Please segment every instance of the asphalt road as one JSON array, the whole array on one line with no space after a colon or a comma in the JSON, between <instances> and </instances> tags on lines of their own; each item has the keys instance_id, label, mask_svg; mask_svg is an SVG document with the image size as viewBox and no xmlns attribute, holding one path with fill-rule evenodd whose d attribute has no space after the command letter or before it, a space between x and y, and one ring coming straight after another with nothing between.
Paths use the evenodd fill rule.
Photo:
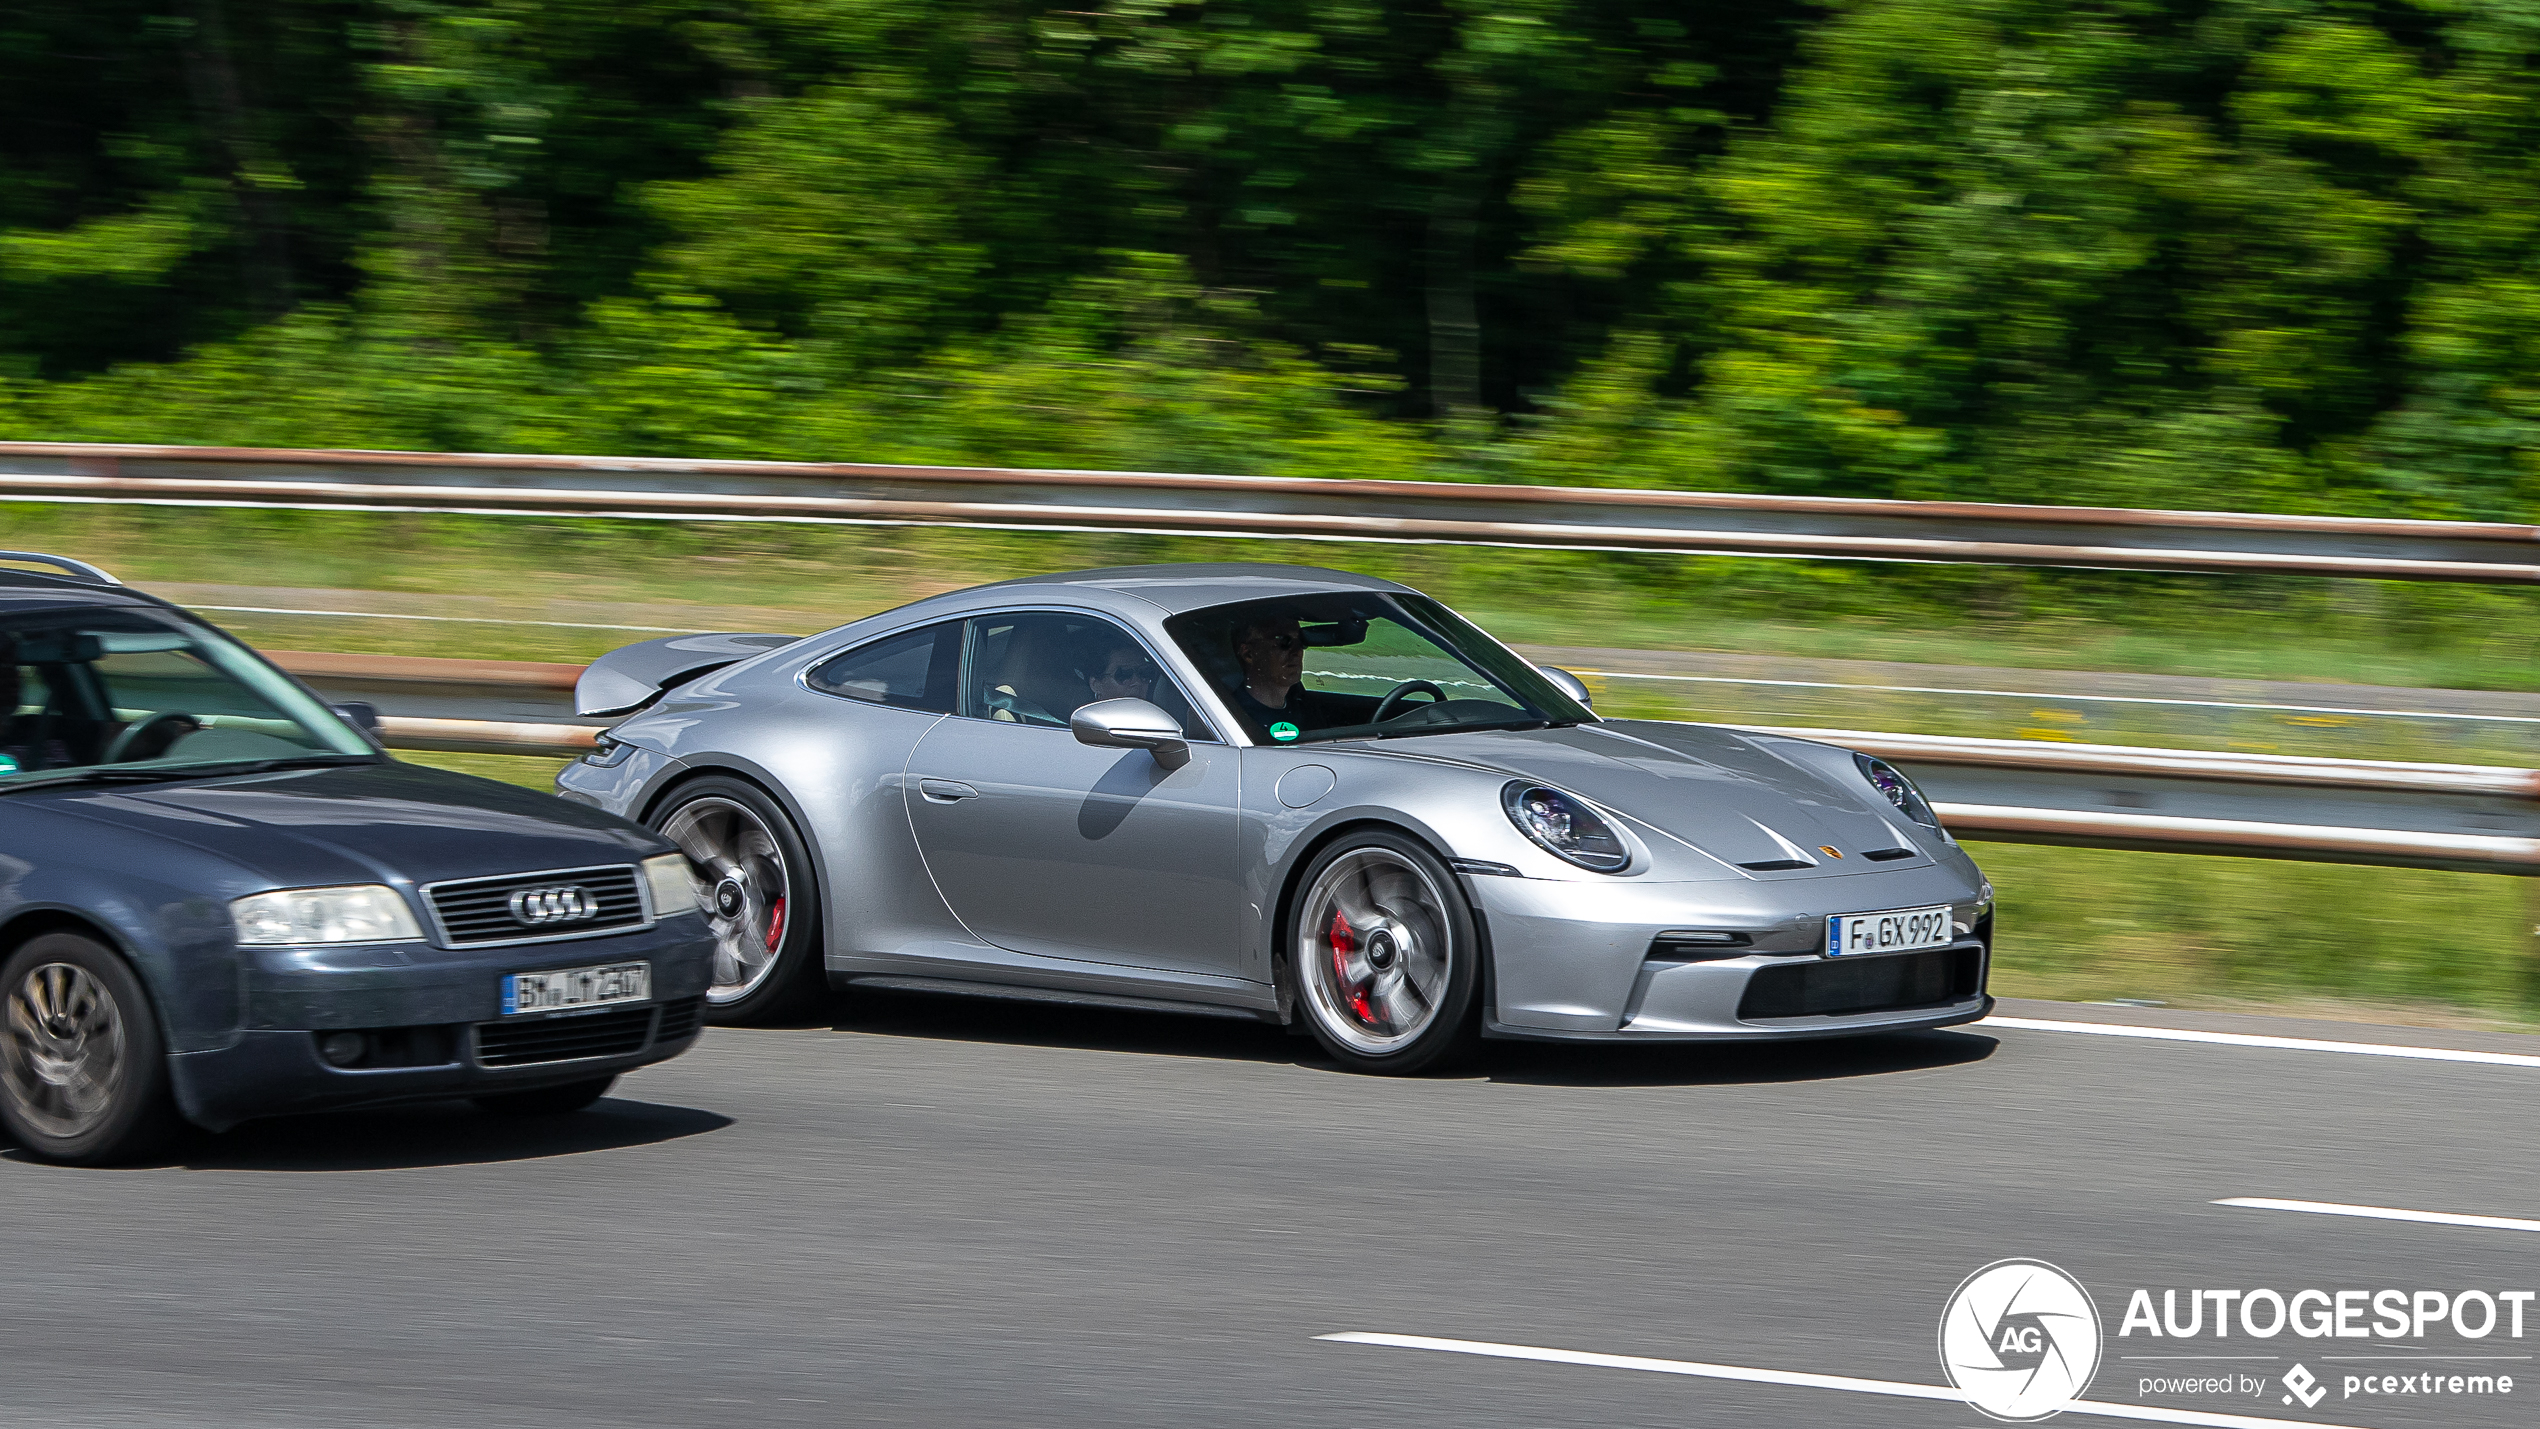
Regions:
<instances>
[{"instance_id":1,"label":"asphalt road","mask_svg":"<svg viewBox=\"0 0 2540 1429\"><path fill-rule=\"evenodd\" d=\"M2540 1289L2540 1234L2214 1206L2240 1195L2510 1216L2540 1213L2530 1108L2540 1069L1995 1028L1756 1049L1614 1049L1497 1045L1466 1075L1392 1082L1339 1074L1299 1041L1251 1024L893 997L844 1005L836 1026L714 1032L687 1058L631 1076L595 1111L549 1124L503 1124L454 1106L259 1124L207 1142L181 1166L64 1171L0 1152L0 1424L60 1426L828 1426L837 1424L1263 1426L1709 1425L1964 1426L1985 1423L1962 1403L1316 1340L1336 1331L1395 1333L1934 1385L1939 1311L1962 1277L2003 1256L2049 1259L2091 1287L2110 1336L2092 1400L2344 1425L2528 1425L2540 1416L2540 1360L2481 1364L2529 1380L2508 1398L2343 1398L2341 1375L2389 1367L2323 1355L2535 1352L2540 1304L2523 1339L2151 1341L2114 1335L2131 1287ZM2276 1356L2218 1367L2267 1375L2264 1395L2140 1395L2139 1377L2179 1366L2120 1358L2163 1350ZM2333 1391L2311 1410L2279 1404L2273 1378L2301 1356ZM2386 1032L2411 1042L2540 1052L2540 1040ZM2070 1016L2163 1018L2095 1007Z\"/></svg>"}]
</instances>

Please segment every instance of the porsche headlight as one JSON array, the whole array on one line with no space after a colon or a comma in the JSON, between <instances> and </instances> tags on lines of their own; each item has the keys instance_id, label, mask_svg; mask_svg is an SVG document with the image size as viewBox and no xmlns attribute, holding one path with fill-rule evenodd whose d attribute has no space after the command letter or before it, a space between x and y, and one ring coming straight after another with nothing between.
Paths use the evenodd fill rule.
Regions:
<instances>
[{"instance_id":1,"label":"porsche headlight","mask_svg":"<svg viewBox=\"0 0 2540 1429\"><path fill-rule=\"evenodd\" d=\"M1616 831L1578 799L1544 786L1513 782L1503 790L1503 805L1509 817L1532 841L1554 855L1577 866L1599 872L1617 872L1630 862L1630 850Z\"/></svg>"},{"instance_id":2,"label":"porsche headlight","mask_svg":"<svg viewBox=\"0 0 2540 1429\"><path fill-rule=\"evenodd\" d=\"M703 895L693 876L688 859L682 854L665 854L642 860L641 868L648 886L653 913L656 918L698 911L703 907Z\"/></svg>"},{"instance_id":3,"label":"porsche headlight","mask_svg":"<svg viewBox=\"0 0 2540 1429\"><path fill-rule=\"evenodd\" d=\"M1911 820L1938 831L1941 825L1927 802L1909 779L1887 763L1867 755L1855 753L1855 761L1865 779Z\"/></svg>"},{"instance_id":4,"label":"porsche headlight","mask_svg":"<svg viewBox=\"0 0 2540 1429\"><path fill-rule=\"evenodd\" d=\"M238 899L230 904L240 945L335 944L419 940L422 934L405 902L394 890L379 884L269 892Z\"/></svg>"}]
</instances>

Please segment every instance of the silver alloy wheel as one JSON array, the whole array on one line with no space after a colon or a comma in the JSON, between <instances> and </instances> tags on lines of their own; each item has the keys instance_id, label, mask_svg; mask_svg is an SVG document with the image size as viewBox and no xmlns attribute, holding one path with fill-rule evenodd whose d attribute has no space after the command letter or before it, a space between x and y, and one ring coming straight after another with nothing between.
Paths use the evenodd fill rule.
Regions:
<instances>
[{"instance_id":1,"label":"silver alloy wheel","mask_svg":"<svg viewBox=\"0 0 2540 1429\"><path fill-rule=\"evenodd\" d=\"M1321 871L1301 902L1296 963L1312 1015L1338 1041L1361 1054L1379 1056L1406 1048L1435 1022L1451 981L1453 948L1444 897L1427 872L1402 854L1380 846L1346 852Z\"/></svg>"},{"instance_id":2,"label":"silver alloy wheel","mask_svg":"<svg viewBox=\"0 0 2540 1429\"><path fill-rule=\"evenodd\" d=\"M757 814L733 799L709 795L677 807L659 831L686 854L699 884L699 900L717 942L708 1003L728 1005L756 991L774 971L790 920L790 881L781 848L772 832Z\"/></svg>"},{"instance_id":3,"label":"silver alloy wheel","mask_svg":"<svg viewBox=\"0 0 2540 1429\"><path fill-rule=\"evenodd\" d=\"M125 1022L110 990L89 971L69 963L55 962L36 965L7 995L4 1020L0 1020L0 1083L26 1123L49 1137L69 1139L91 1131L111 1115L127 1066Z\"/></svg>"}]
</instances>

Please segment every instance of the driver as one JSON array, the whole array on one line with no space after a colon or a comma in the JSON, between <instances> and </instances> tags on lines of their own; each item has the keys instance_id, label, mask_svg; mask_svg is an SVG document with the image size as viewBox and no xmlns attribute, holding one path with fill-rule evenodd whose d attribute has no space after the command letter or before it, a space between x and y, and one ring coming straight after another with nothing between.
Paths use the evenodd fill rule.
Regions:
<instances>
[{"instance_id":1,"label":"driver","mask_svg":"<svg viewBox=\"0 0 2540 1429\"><path fill-rule=\"evenodd\" d=\"M1233 631L1233 648L1244 682L1233 694L1234 705L1258 728L1277 737L1272 727L1283 722L1303 731L1324 728L1328 724L1301 683L1305 643L1299 623L1292 615L1257 619Z\"/></svg>"}]
</instances>

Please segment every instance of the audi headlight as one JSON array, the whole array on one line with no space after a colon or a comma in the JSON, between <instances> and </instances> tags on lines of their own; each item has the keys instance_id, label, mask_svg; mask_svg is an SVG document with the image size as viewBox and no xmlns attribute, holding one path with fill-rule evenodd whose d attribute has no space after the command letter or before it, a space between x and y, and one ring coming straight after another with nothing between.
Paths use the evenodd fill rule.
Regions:
<instances>
[{"instance_id":1,"label":"audi headlight","mask_svg":"<svg viewBox=\"0 0 2540 1429\"><path fill-rule=\"evenodd\" d=\"M648 887L653 913L656 918L698 911L703 907L704 897L692 873L688 859L684 854L665 854L642 860L641 868Z\"/></svg>"},{"instance_id":2,"label":"audi headlight","mask_svg":"<svg viewBox=\"0 0 2540 1429\"><path fill-rule=\"evenodd\" d=\"M231 906L239 943L249 945L334 944L418 940L422 935L405 901L391 888L377 885L288 890L258 894L233 901Z\"/></svg>"},{"instance_id":3,"label":"audi headlight","mask_svg":"<svg viewBox=\"0 0 2540 1429\"><path fill-rule=\"evenodd\" d=\"M1596 872L1616 872L1629 864L1631 852L1618 833L1578 799L1547 787L1512 781L1503 791L1503 805L1512 822L1536 844L1567 862Z\"/></svg>"},{"instance_id":4,"label":"audi headlight","mask_svg":"<svg viewBox=\"0 0 2540 1429\"><path fill-rule=\"evenodd\" d=\"M1883 761L1864 754L1855 754L1855 761L1865 779L1910 819L1937 831L1941 830L1940 822L1914 784L1902 773Z\"/></svg>"}]
</instances>

